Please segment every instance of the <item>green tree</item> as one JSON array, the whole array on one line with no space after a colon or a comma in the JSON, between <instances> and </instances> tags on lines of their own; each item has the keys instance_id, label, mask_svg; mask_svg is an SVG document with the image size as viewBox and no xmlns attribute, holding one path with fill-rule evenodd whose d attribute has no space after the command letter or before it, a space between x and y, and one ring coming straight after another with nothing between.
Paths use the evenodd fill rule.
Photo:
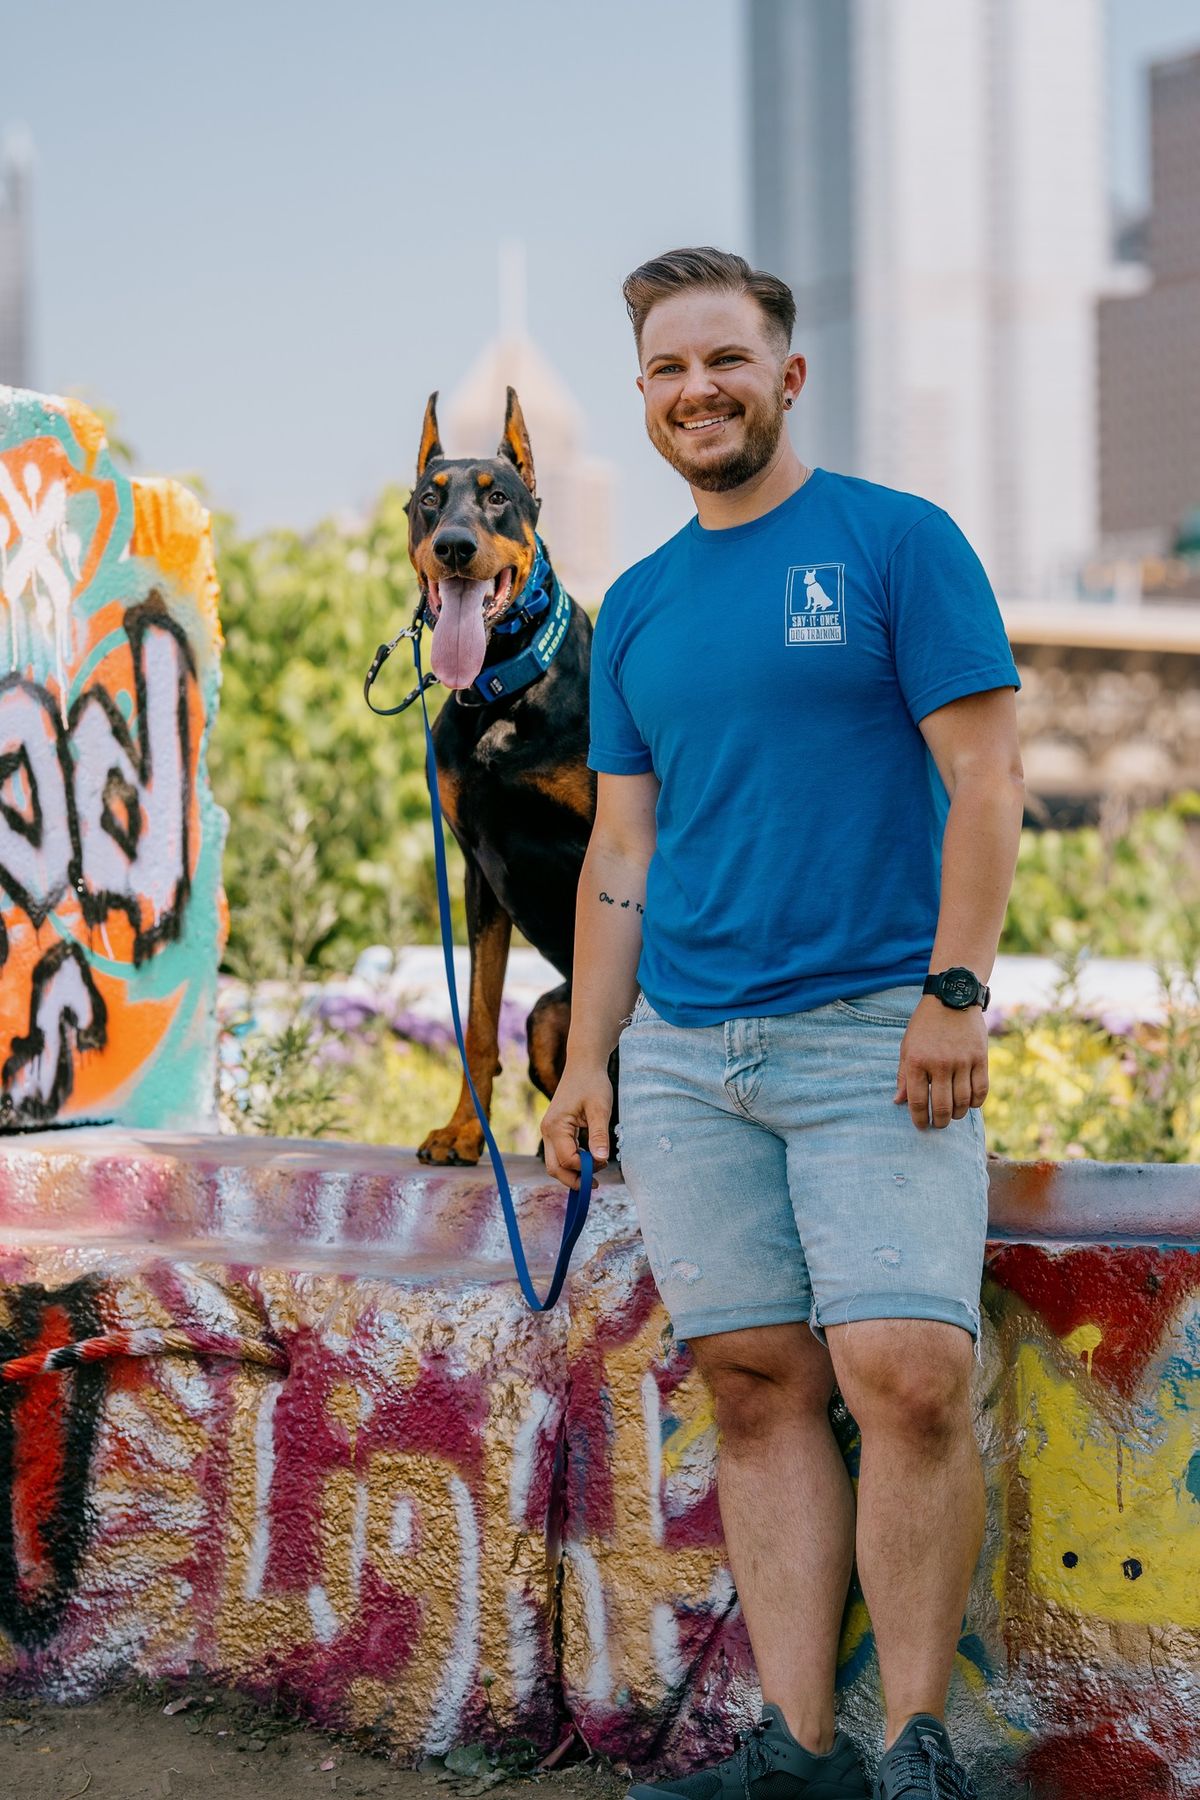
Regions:
<instances>
[{"instance_id":1,"label":"green tree","mask_svg":"<svg viewBox=\"0 0 1200 1800\"><path fill-rule=\"evenodd\" d=\"M307 534L279 530L245 539L227 517L215 522L225 639L221 703L209 756L215 796L231 815L224 873L232 918L227 965L252 979L295 978L301 969L347 970L366 944L435 940L437 933L432 844L419 708L388 720L373 715L363 702L362 682L377 644L410 620L417 589L407 556L407 523L400 490L388 489L365 522L352 528L328 520ZM402 645L378 684L389 705L412 687L412 661ZM295 895L305 893L304 920L297 923ZM298 883L298 856L308 864Z\"/></svg>"},{"instance_id":2,"label":"green tree","mask_svg":"<svg viewBox=\"0 0 1200 1800\"><path fill-rule=\"evenodd\" d=\"M1090 827L1067 831L1023 831L1016 873L1000 947L1004 953L1047 955L1085 951L1098 955L1193 965L1200 928L1200 875L1195 836L1200 796L1183 792L1167 806L1136 813L1119 832Z\"/></svg>"}]
</instances>

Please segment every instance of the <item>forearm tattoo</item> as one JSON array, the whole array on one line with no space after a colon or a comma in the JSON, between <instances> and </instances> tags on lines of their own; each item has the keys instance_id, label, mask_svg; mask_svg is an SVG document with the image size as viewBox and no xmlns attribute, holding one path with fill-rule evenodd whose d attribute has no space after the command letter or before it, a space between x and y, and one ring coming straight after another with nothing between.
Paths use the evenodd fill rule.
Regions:
<instances>
[{"instance_id":1,"label":"forearm tattoo","mask_svg":"<svg viewBox=\"0 0 1200 1800\"><path fill-rule=\"evenodd\" d=\"M605 891L601 890L599 896L601 902L610 905L618 905L623 910L627 909L632 905L638 915L644 915L643 905L629 898L617 901Z\"/></svg>"}]
</instances>

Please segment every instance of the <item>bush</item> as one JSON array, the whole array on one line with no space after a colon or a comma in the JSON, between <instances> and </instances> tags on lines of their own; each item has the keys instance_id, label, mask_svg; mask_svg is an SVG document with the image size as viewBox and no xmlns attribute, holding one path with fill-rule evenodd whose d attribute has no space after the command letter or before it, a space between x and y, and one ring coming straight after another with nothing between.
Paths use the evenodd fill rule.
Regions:
<instances>
[{"instance_id":1,"label":"bush","mask_svg":"<svg viewBox=\"0 0 1200 1800\"><path fill-rule=\"evenodd\" d=\"M291 915L296 855L311 857L310 914L301 964L314 970L348 970L361 950L370 944L432 941L437 935L433 857L419 708L389 720L373 716L362 700L362 681L378 643L409 622L416 602L416 585L406 556L407 524L400 491L388 490L365 523L352 529L327 521L305 536L285 530L242 539L229 519L218 520L216 538L226 645L221 703L209 756L215 796L231 815L224 873L232 923L226 966L262 978L294 976L299 945ZM379 681L380 704L392 704L413 686L411 660L402 645ZM450 843L453 893L462 890L457 849Z\"/></svg>"},{"instance_id":2,"label":"bush","mask_svg":"<svg viewBox=\"0 0 1200 1800\"><path fill-rule=\"evenodd\" d=\"M1095 827L1066 831L1024 831L1001 944L1002 952L1042 955L1071 954L1085 948L1095 955L1193 963L1200 938L1200 865L1194 835L1200 814L1200 795L1185 792L1167 806L1137 813L1119 831Z\"/></svg>"},{"instance_id":3,"label":"bush","mask_svg":"<svg viewBox=\"0 0 1200 1800\"><path fill-rule=\"evenodd\" d=\"M1017 1159L1086 1157L1098 1161L1183 1162L1200 1158L1200 974L1194 965L1188 970L1160 968L1164 1015L1161 1023L1097 1020L1080 1013L1076 991L1078 959L1067 958L1055 1002L1047 1011L1011 1014L990 1046L990 1092L985 1113L989 1149Z\"/></svg>"}]
</instances>

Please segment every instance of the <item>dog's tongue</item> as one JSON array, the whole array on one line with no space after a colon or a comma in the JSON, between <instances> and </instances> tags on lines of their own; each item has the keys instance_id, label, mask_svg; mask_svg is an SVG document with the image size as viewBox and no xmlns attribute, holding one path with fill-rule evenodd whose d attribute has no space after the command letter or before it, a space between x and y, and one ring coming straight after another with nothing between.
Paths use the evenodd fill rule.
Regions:
<instances>
[{"instance_id":1,"label":"dog's tongue","mask_svg":"<svg viewBox=\"0 0 1200 1800\"><path fill-rule=\"evenodd\" d=\"M482 607L494 588L491 582L448 577L437 584L441 603L434 630L430 659L432 671L445 686L460 689L470 686L482 668L486 651L486 636Z\"/></svg>"}]
</instances>

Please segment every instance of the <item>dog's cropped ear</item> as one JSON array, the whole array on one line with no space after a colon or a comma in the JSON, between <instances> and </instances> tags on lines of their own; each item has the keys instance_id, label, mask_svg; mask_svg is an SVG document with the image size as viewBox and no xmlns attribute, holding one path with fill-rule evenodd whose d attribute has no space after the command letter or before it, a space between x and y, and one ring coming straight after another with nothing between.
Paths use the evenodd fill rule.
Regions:
<instances>
[{"instance_id":1,"label":"dog's cropped ear","mask_svg":"<svg viewBox=\"0 0 1200 1800\"><path fill-rule=\"evenodd\" d=\"M523 481L532 494L536 494L535 474L529 436L515 388L508 386L507 391L507 402L504 431L497 453L514 464Z\"/></svg>"},{"instance_id":2,"label":"dog's cropped ear","mask_svg":"<svg viewBox=\"0 0 1200 1800\"><path fill-rule=\"evenodd\" d=\"M439 436L436 407L438 394L436 390L429 397L424 417L416 470L418 480L423 476L429 464L433 461L444 457L444 452Z\"/></svg>"}]
</instances>

